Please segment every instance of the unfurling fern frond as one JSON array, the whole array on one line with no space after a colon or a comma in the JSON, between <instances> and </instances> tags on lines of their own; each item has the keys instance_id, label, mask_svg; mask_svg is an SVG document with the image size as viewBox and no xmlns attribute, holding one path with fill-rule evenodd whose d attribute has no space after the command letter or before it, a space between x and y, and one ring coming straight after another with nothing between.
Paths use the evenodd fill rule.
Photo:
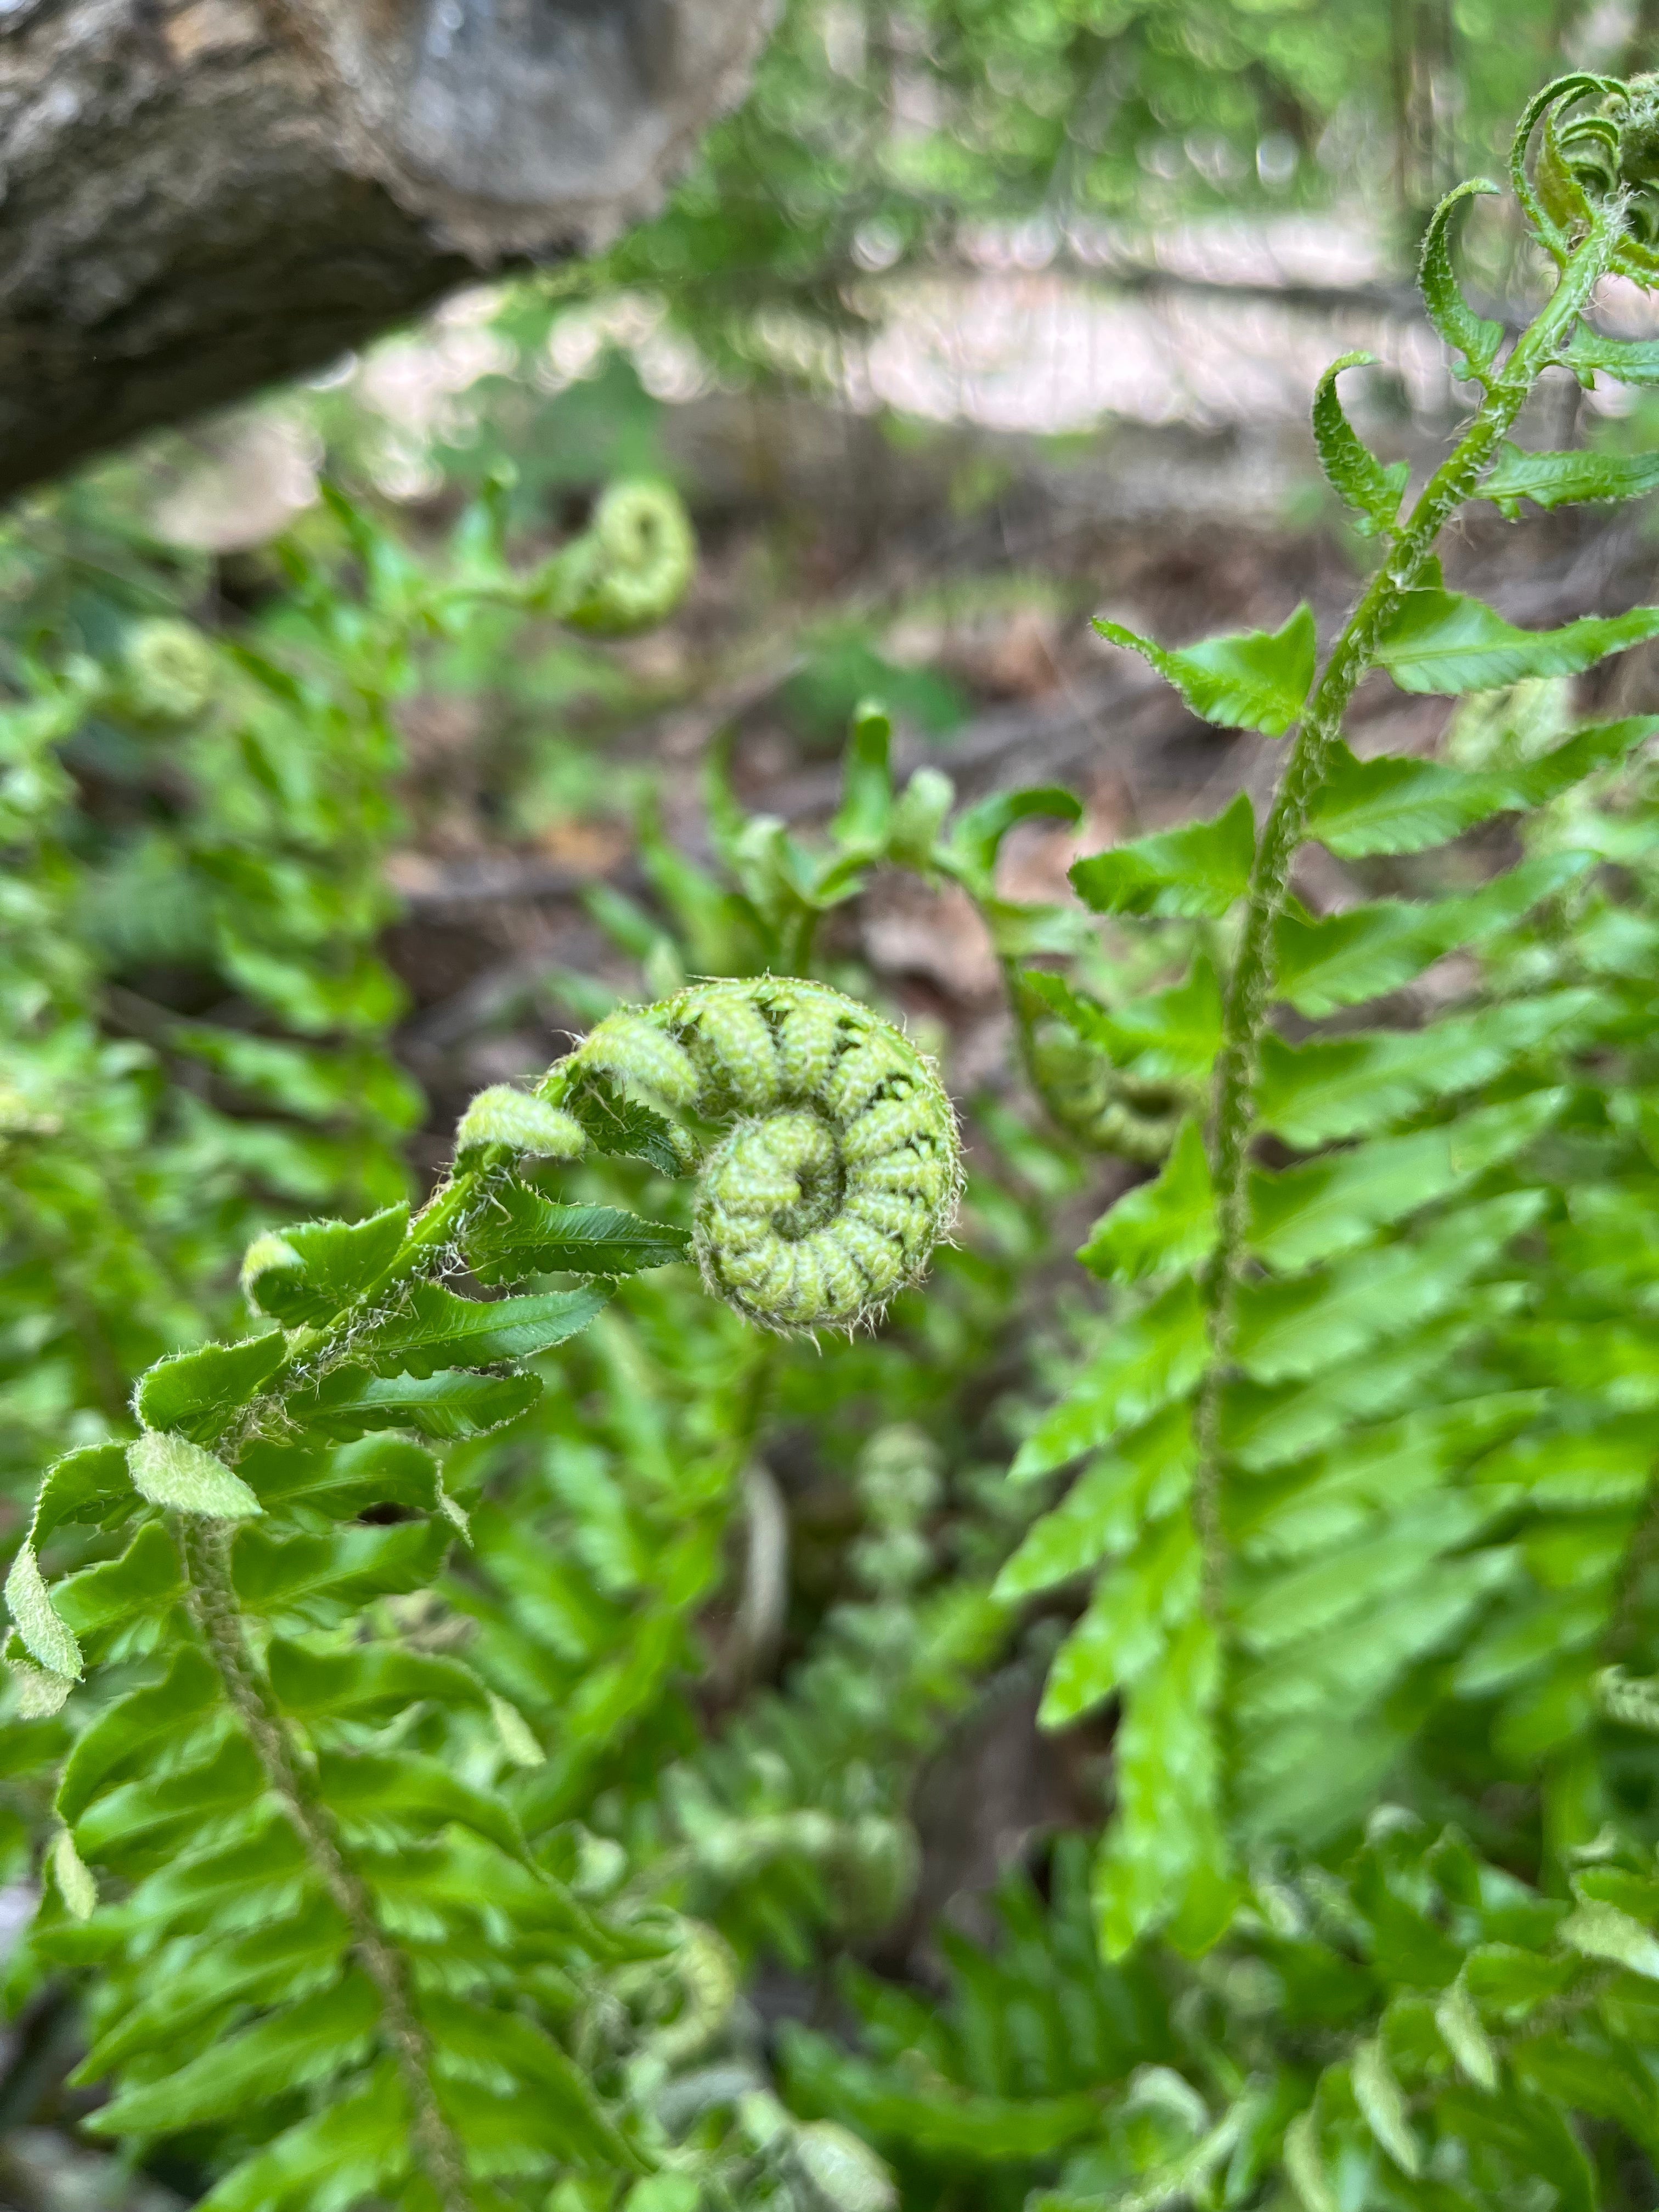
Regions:
<instances>
[{"instance_id":1,"label":"unfurling fern frond","mask_svg":"<svg viewBox=\"0 0 1659 2212\"><path fill-rule=\"evenodd\" d=\"M820 984L766 977L695 986L650 1009L625 1011L604 1020L542 1086L546 1103L580 1111L595 1078L618 1083L667 1111L726 1127L699 1161L693 1247L708 1289L763 1326L783 1331L854 1325L878 1314L897 1291L921 1277L933 1248L951 1230L962 1183L960 1148L953 1109L931 1063L896 1030L853 999Z\"/></svg>"},{"instance_id":2,"label":"unfurling fern frond","mask_svg":"<svg viewBox=\"0 0 1659 2212\"><path fill-rule=\"evenodd\" d=\"M885 716L860 708L827 838L749 820L714 771L714 877L645 828L645 873L678 939L617 894L596 902L665 991L694 969L807 966L819 921L891 864L974 899L1011 987L1025 1068L1062 1128L1158 1170L1117 1199L1082 1248L1109 1307L1060 1401L1033 1420L985 1526L976 1437L911 1428L1006 1323L1013 1282L964 1318L940 1297L902 1352L853 1340L949 1232L963 1174L951 1106L926 1057L853 999L783 976L701 982L605 1019L534 1088L486 1091L461 1121L456 1172L429 1203L259 1235L241 1277L264 1333L156 1361L132 1401L140 1432L56 1461L7 1583L19 1731L7 1784L57 1769L38 1917L9 1968L13 1990L85 1967L95 2131L198 2171L210 2212L894 2212L893 2160L912 2211L1152 2212L1164 2205L1626 2212L1654 2198L1659 1675L1652 1413L1659 1401L1658 865L1640 758L1654 723L1595 722L1545 750L1507 720L1500 687L1563 687L1659 629L1649 607L1533 632L1446 585L1433 548L1457 509L1626 498L1659 482L1650 459L1519 451L1509 436L1547 371L1659 383L1659 351L1583 329L1607 273L1653 279L1654 89L1571 77L1522 119L1516 196L1559 285L1518 338L1468 307L1452 264L1453 193L1428 228L1421 280L1431 320L1480 398L1468 430L1413 504L1322 382L1315 446L1378 564L1322 663L1314 615L1170 651L1110 624L1213 724L1289 740L1278 792L1081 860L1070 911L999 896L999 845L1020 820L1080 818L1069 793L1024 789L966 808L932 767L895 790ZM761 1953L810 1971L826 1931L893 1928L918 1871L908 1783L1034 1598L1053 1727L1115 1704L1104 1833L1058 1840L1046 1886L1009 1884L994 1952L945 1929L946 2002L849 1977L865 2050L751 2012L740 1976ZM689 544L668 495L634 488L534 577L507 578L498 531L453 592L386 587L434 631L470 592L623 633L684 584ZM1415 697L1484 693L1485 752L1461 722L1446 760L1355 757L1341 728L1368 672ZM792 1448L763 1449L770 1418L863 1520L817 1627L812 1576L789 1573ZM600 1155L694 1183L679 1228L562 1188ZM227 971L275 1004L306 981L257 925L272 878L228 937ZM1519 858L1465 848L1431 897L1413 861L1506 813L1524 817ZM1305 842L1356 873L1352 902L1316 913L1292 889ZM159 720L190 689L175 635L123 707ZM178 1048L270 1077L270 1045L189 1023ZM390 1012L360 976L305 1014L317 1030ZM747 1328L848 1330L823 1360L793 1359ZM0 1132L15 1147L56 1132L42 1098L20 1091ZM738 1601L717 1601L732 1504L749 1516ZM617 1279L686 1257L690 1273L601 1313ZM355 684L401 629L362 642L338 624L339 666ZM366 521L332 497L367 571L380 558ZM804 1625L811 1656L752 1697Z\"/></svg>"},{"instance_id":3,"label":"unfurling fern frond","mask_svg":"<svg viewBox=\"0 0 1659 2212\"><path fill-rule=\"evenodd\" d=\"M696 542L685 508L672 487L646 480L614 484L602 495L587 531L556 556L532 587L532 599L576 629L606 636L624 636L662 623L683 598L696 566Z\"/></svg>"},{"instance_id":4,"label":"unfurling fern frond","mask_svg":"<svg viewBox=\"0 0 1659 2212\"><path fill-rule=\"evenodd\" d=\"M515 1419L542 1389L521 1367L588 1325L617 1277L697 1251L711 1288L775 1328L861 1317L921 1270L954 1203L959 1171L951 1107L926 1062L890 1025L830 990L766 979L696 987L663 1006L611 1018L532 1092L488 1091L462 1121L457 1172L416 1218L399 1205L358 1223L315 1222L257 1240L243 1271L247 1296L279 1324L266 1334L162 1359L137 1388L137 1437L73 1452L50 1471L7 1586L24 1697L37 1712L62 1708L87 1668L116 1668L119 1694L77 1729L56 1795L55 1894L30 1937L34 1960L100 1962L88 2076L118 2079L100 2129L142 2142L205 2130L222 2172L206 2200L213 2212L293 2212L374 2197L419 2211L473 2212L569 2168L637 2176L660 2164L665 2140L648 2108L629 2105L628 2055L615 2030L630 2003L654 2020L696 1948L661 1911L590 1911L531 1841L548 1750L511 1704L460 1657L398 1632L467 1521L428 1443L480 1436ZM696 1238L611 1207L560 1204L542 1188L538 1161L632 1152L678 1173L696 1141L629 1092L639 1088L678 1113L733 1121L703 1165ZM40 1549L76 1523L112 1553L47 1588ZM447 1286L460 1269L494 1285L552 1273L586 1278L580 1285L481 1300Z\"/></svg>"}]
</instances>

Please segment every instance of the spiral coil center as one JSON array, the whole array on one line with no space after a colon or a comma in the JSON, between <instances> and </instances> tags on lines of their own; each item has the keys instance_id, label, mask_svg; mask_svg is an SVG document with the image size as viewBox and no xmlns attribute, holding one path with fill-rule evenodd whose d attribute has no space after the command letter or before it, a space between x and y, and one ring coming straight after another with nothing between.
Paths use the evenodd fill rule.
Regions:
<instances>
[{"instance_id":1,"label":"spiral coil center","mask_svg":"<svg viewBox=\"0 0 1659 2212\"><path fill-rule=\"evenodd\" d=\"M870 1320L899 1289L918 1279L953 1218L962 1177L955 1113L932 1065L893 1025L830 987L785 977L696 984L659 1006L622 1012L604 1020L560 1068L564 1091L586 1072L607 1075L671 1116L727 1126L700 1160L693 1244L708 1288L757 1322L784 1331Z\"/></svg>"}]
</instances>

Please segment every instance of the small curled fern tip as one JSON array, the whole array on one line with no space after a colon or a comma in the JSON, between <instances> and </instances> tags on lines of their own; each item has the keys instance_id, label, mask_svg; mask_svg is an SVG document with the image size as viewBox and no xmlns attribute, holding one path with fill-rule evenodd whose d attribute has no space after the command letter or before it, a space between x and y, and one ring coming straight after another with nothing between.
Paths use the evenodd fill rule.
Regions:
<instances>
[{"instance_id":1,"label":"small curled fern tip","mask_svg":"<svg viewBox=\"0 0 1659 2212\"><path fill-rule=\"evenodd\" d=\"M684 507L670 486L648 481L629 481L610 487L598 502L589 528L555 563L550 610L570 626L600 635L624 635L648 628L668 617L684 597L696 568L696 539Z\"/></svg>"},{"instance_id":2,"label":"small curled fern tip","mask_svg":"<svg viewBox=\"0 0 1659 2212\"><path fill-rule=\"evenodd\" d=\"M1030 1073L1044 1105L1056 1124L1091 1150L1155 1166L1167 1157L1183 1117L1193 1102L1179 1085L1142 1083L1127 1076L1053 1024L1036 1026L1030 1045Z\"/></svg>"},{"instance_id":3,"label":"small curled fern tip","mask_svg":"<svg viewBox=\"0 0 1659 2212\"><path fill-rule=\"evenodd\" d=\"M585 1077L605 1076L666 1113L714 1133L698 1164L693 1249L708 1291L760 1325L785 1334L872 1321L898 1291L919 1280L954 1221L963 1176L955 1111L932 1062L893 1025L832 988L789 978L763 977L696 983L665 1002L609 1016L556 1070L543 1095L568 1098Z\"/></svg>"},{"instance_id":4,"label":"small curled fern tip","mask_svg":"<svg viewBox=\"0 0 1659 2212\"><path fill-rule=\"evenodd\" d=\"M179 725L192 721L210 704L219 680L213 648L202 633L186 622L156 617L133 624L125 641L122 670L114 690L115 702L139 721L158 725Z\"/></svg>"}]
</instances>

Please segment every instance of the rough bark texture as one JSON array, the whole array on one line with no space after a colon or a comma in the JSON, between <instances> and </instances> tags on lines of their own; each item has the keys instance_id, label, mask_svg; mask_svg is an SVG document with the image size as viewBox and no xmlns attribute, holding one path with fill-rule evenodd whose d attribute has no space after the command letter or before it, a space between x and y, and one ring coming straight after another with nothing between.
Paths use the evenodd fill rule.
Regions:
<instances>
[{"instance_id":1,"label":"rough bark texture","mask_svg":"<svg viewBox=\"0 0 1659 2212\"><path fill-rule=\"evenodd\" d=\"M327 361L465 281L508 262L580 252L649 210L703 125L738 93L771 12L755 0L0 0L0 495L56 472L89 452Z\"/></svg>"}]
</instances>

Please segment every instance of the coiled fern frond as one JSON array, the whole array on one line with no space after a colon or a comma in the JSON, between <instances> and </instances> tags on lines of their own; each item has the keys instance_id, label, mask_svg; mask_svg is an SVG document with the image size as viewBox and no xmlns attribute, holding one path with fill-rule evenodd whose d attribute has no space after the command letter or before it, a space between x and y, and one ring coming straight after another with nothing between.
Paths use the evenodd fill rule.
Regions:
<instances>
[{"instance_id":1,"label":"coiled fern frond","mask_svg":"<svg viewBox=\"0 0 1659 2212\"><path fill-rule=\"evenodd\" d=\"M726 1302L775 1329L855 1321L920 1273L953 1210L961 1169L951 1107L927 1060L890 1024L822 986L766 978L707 983L603 1023L531 1092L498 1087L472 1102L458 1132L456 1171L415 1218L399 1203L358 1222L299 1223L254 1240L242 1270L245 1295L275 1327L161 1358L141 1379L132 1403L141 1433L72 1450L50 1470L5 1587L15 1632L2 1656L26 1711L52 1724L39 1765L67 1751L53 1804L52 1893L13 1987L92 1942L104 1973L90 2066L120 2081L99 2125L143 2142L216 2129L213 2212L288 2212L374 2201L418 2212L477 2212L546 2196L561 2172L599 2179L580 2203L611 2203L610 2178L651 2178L677 2150L650 2101L664 2069L689 2066L721 2031L735 1996L723 1947L620 1899L593 1912L533 1843L592 1769L598 1709L548 1743L493 1675L421 1643L382 1603L430 1587L468 1516L428 1444L483 1438L528 1412L542 1378L515 1370L568 1342L598 1316L616 1279L679 1259L692 1240L680 1228L548 1194L532 1161L634 1154L677 1175L699 1161L695 1242L706 1278ZM612 1721L647 1700L683 1650L677 1613L714 1574L713 1486L728 1454L717 1438L707 1482L678 1467L674 1492L690 1542L659 1566L671 1637L604 1692ZM903 1837L859 1809L785 1836L896 1891L904 1881ZM819 2202L854 2203L824 2180L845 2144L769 2120ZM41 1547L72 1527L120 1552L48 1582ZM88 1668L137 1664L95 1718L64 1711ZM281 1954L276 1978L250 1983L234 1942L254 1926ZM123 1747L143 1743L157 1769L133 1801ZM513 1286L545 1273L586 1277L580 1286L513 1295ZM448 1287L461 1269L507 1295L477 1299ZM125 1894L88 1936L107 1879ZM592 1989L595 2008L574 2020L569 1992ZM690 2196L658 2192L655 2212L683 2212Z\"/></svg>"},{"instance_id":2,"label":"coiled fern frond","mask_svg":"<svg viewBox=\"0 0 1659 2212\"><path fill-rule=\"evenodd\" d=\"M652 627L670 615L685 593L696 566L696 542L684 506L670 486L647 480L628 480L611 486L600 497L588 529L550 563L544 591L549 611L572 627L603 636L625 636Z\"/></svg>"},{"instance_id":3,"label":"coiled fern frond","mask_svg":"<svg viewBox=\"0 0 1659 2212\"><path fill-rule=\"evenodd\" d=\"M540 1098L556 1109L595 1080L613 1082L653 1109L704 1126L677 1139L697 1148L694 1255L708 1290L760 1325L785 1333L872 1320L898 1291L919 1280L954 1218L963 1182L960 1145L953 1108L933 1065L895 1026L830 987L789 978L763 977L697 983L653 1006L622 1011L605 1019L542 1085Z\"/></svg>"}]
</instances>

